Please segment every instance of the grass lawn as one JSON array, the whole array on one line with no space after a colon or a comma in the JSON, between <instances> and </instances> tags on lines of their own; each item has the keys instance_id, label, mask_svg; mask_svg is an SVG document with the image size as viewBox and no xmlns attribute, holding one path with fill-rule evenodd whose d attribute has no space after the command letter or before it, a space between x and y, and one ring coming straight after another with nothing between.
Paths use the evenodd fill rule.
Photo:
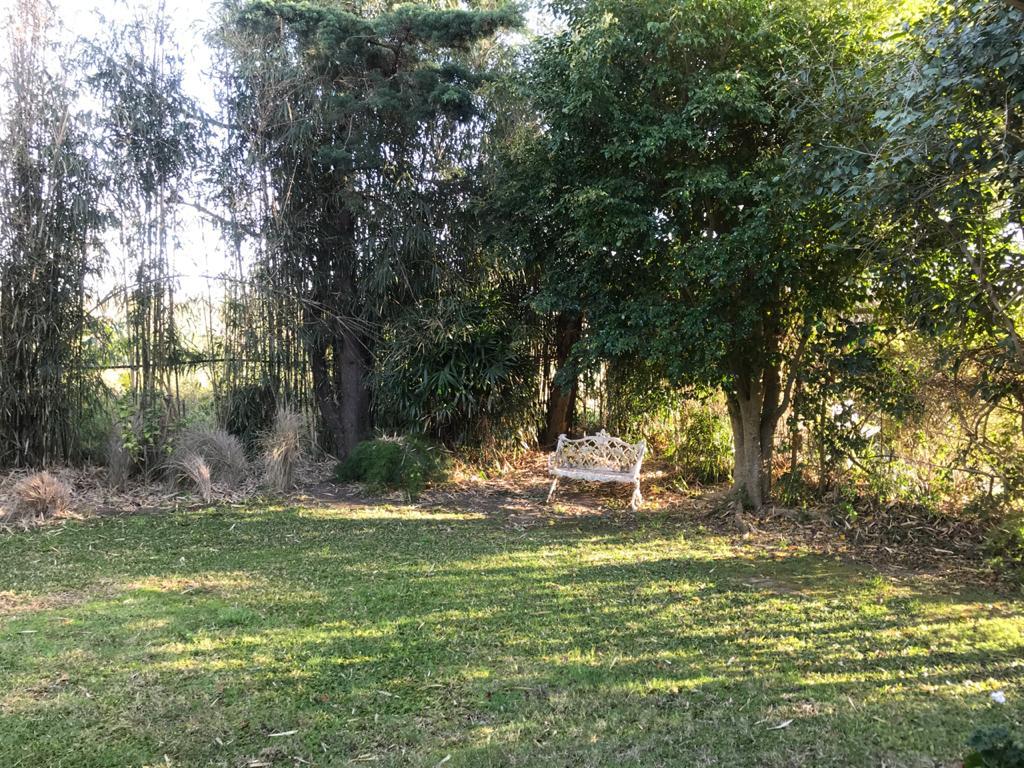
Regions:
<instances>
[{"instance_id":1,"label":"grass lawn","mask_svg":"<svg viewBox=\"0 0 1024 768\"><path fill-rule=\"evenodd\" d=\"M662 517L621 525L606 521L515 530L479 515L358 506L333 509L255 507L109 519L0 537L0 766L336 766L900 766L954 765L977 724L1018 724L1024 714L1024 610L1006 597L887 578L797 549L766 552ZM998 688L1007 694L1003 706L989 700Z\"/></svg>"}]
</instances>

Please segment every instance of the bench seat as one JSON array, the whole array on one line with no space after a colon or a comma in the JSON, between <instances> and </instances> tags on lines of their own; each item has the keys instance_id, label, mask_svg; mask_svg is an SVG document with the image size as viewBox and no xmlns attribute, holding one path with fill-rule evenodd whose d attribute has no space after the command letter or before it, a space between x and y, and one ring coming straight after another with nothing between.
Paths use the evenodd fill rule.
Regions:
<instances>
[{"instance_id":1,"label":"bench seat","mask_svg":"<svg viewBox=\"0 0 1024 768\"><path fill-rule=\"evenodd\" d=\"M596 434L573 440L563 434L559 436L555 451L548 458L549 474L554 477L547 499L551 501L561 478L586 481L627 483L635 486L630 507L635 511L643 503L640 491L640 471L646 448L645 440L632 445L603 431Z\"/></svg>"},{"instance_id":2,"label":"bench seat","mask_svg":"<svg viewBox=\"0 0 1024 768\"><path fill-rule=\"evenodd\" d=\"M616 482L632 484L636 479L630 471L619 471L588 469L577 469L556 467L551 470L550 474L568 479L599 482Z\"/></svg>"}]
</instances>

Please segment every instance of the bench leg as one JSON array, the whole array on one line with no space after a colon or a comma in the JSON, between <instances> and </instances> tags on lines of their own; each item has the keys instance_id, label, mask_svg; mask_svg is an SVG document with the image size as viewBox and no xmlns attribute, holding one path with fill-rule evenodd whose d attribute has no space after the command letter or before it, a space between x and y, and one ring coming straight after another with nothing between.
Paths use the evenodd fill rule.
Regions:
<instances>
[{"instance_id":1,"label":"bench leg","mask_svg":"<svg viewBox=\"0 0 1024 768\"><path fill-rule=\"evenodd\" d=\"M639 479L635 481L630 507L633 512L637 511L644 501L641 492Z\"/></svg>"},{"instance_id":2,"label":"bench leg","mask_svg":"<svg viewBox=\"0 0 1024 768\"><path fill-rule=\"evenodd\" d=\"M549 492L546 499L546 503L550 503L553 497L559 482L559 478L555 477L551 485Z\"/></svg>"}]
</instances>

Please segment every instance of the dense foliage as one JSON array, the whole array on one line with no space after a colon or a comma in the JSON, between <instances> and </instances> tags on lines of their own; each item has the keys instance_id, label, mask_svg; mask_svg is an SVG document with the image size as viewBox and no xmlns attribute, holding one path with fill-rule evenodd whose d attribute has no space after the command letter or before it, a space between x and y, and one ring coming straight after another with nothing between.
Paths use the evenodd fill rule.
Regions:
<instances>
[{"instance_id":1,"label":"dense foliage","mask_svg":"<svg viewBox=\"0 0 1024 768\"><path fill-rule=\"evenodd\" d=\"M1010 734L1009 730L1001 726L984 729L980 729L971 736L969 743L971 750L964 761L964 768L1021 768L1024 764L1024 746Z\"/></svg>"},{"instance_id":2,"label":"dense foliage","mask_svg":"<svg viewBox=\"0 0 1024 768\"><path fill-rule=\"evenodd\" d=\"M374 376L375 406L382 428L415 429L449 444L479 447L482 440L494 439L501 449L508 450L517 440L529 443L537 372L530 352L528 332L521 309L495 295L480 291L478 296L462 295L415 307L397 318L377 347L379 359Z\"/></svg>"},{"instance_id":3,"label":"dense foliage","mask_svg":"<svg viewBox=\"0 0 1024 768\"><path fill-rule=\"evenodd\" d=\"M627 3L611 1L567 5L567 30L537 44L529 73L530 93L541 116L534 142L517 161L524 226L543 229L571 258L550 260L543 290L547 301L568 312L584 312L589 326L583 353L591 358L654 365L668 384L721 387L726 396L736 439L735 484L756 507L768 491L775 427L788 406L806 342L820 317L849 305L860 293L860 252L832 246L834 213L792 187L790 166L802 160L794 146L818 114L807 94L817 83L791 85L790 78L810 77L822 54L852 60L857 27L832 7L795 2L771 4L738 0L702 5L649 0ZM530 193L538 168L545 183L538 198Z\"/></svg>"},{"instance_id":4,"label":"dense foliage","mask_svg":"<svg viewBox=\"0 0 1024 768\"><path fill-rule=\"evenodd\" d=\"M0 366L0 464L40 463L79 455L80 443L73 414L83 405L96 382L79 369L91 359L85 346L91 330L86 304L86 277L96 269L96 240L105 223L98 199L104 182L91 151L85 117L77 110L70 75L54 72L48 65L54 59L72 69L49 35L53 23L44 7L25 0L15 5L5 27L3 60L0 64L0 90L7 95L0 105Z\"/></svg>"},{"instance_id":5,"label":"dense foliage","mask_svg":"<svg viewBox=\"0 0 1024 768\"><path fill-rule=\"evenodd\" d=\"M479 106L472 96L484 73L467 57L473 46L516 20L512 11L445 10L409 4L366 16L337 5L255 1L227 9L218 38L227 55L228 77L233 90L226 95L231 122L231 152L228 178L254 173L264 180L263 193L273 202L257 225L267 243L262 268L282 274L281 282L302 297L296 322L307 357L315 400L335 454L344 456L369 434L372 423L370 377L380 327L396 310L415 302L466 261L459 225L466 185L472 183L473 137Z\"/></svg>"}]
</instances>

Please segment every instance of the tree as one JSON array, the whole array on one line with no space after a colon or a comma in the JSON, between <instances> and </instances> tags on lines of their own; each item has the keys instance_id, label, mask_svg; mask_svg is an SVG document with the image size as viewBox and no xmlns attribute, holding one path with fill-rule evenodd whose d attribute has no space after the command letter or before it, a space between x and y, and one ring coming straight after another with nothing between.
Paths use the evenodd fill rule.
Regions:
<instances>
[{"instance_id":1,"label":"tree","mask_svg":"<svg viewBox=\"0 0 1024 768\"><path fill-rule=\"evenodd\" d=\"M185 362L185 353L175 319L175 278L170 269L170 251L181 227L179 208L183 193L194 177L203 150L197 107L182 90L183 66L171 35L169 18L162 1L143 13L139 11L125 24L113 27L102 38L89 42L84 59L90 86L101 107L97 124L98 148L110 180L106 204L115 225L113 236L122 261L124 280L122 295L125 312L132 398L141 413L163 409L164 397L175 399L177 367Z\"/></svg>"},{"instance_id":2,"label":"tree","mask_svg":"<svg viewBox=\"0 0 1024 768\"><path fill-rule=\"evenodd\" d=\"M523 298L532 311L532 323L541 328L545 368L552 368L539 440L542 446L553 447L560 434L570 432L574 414L579 376L579 361L573 357L583 336L586 313L573 265L581 258L569 240L570 223L556 206L565 180L577 172L574 156L553 151L545 133L541 109L536 103L535 84L532 70L517 60L504 75L498 101L498 115L491 133L488 190L482 209L486 237L496 258L523 275Z\"/></svg>"},{"instance_id":3,"label":"tree","mask_svg":"<svg viewBox=\"0 0 1024 768\"><path fill-rule=\"evenodd\" d=\"M452 152L445 150L475 128L479 104L473 95L484 75L462 55L517 19L511 10L443 10L424 5L402 5L369 17L336 5L261 1L230 9L221 26L220 40L232 60L230 111L236 122L230 129L255 173L265 174L272 203L261 226L278 269L301 302L302 336L312 375L314 395L335 454L343 458L368 432L371 425L370 373L381 324L395 308L413 303L424 286L445 278L457 240L453 220L442 213L464 196L465 173L451 163Z\"/></svg>"},{"instance_id":4,"label":"tree","mask_svg":"<svg viewBox=\"0 0 1024 768\"><path fill-rule=\"evenodd\" d=\"M1024 241L1024 11L997 0L950 0L909 28L898 49L886 61L887 74L868 118L877 137L872 145L855 149L858 159L845 191L856 202L856 222L871 224L854 228L863 247L878 254L880 280L892 305L901 308L908 323L942 341L949 366L973 380L975 392L991 403L1014 408L1024 432L1024 344L1021 325L1024 318Z\"/></svg>"},{"instance_id":5,"label":"tree","mask_svg":"<svg viewBox=\"0 0 1024 768\"><path fill-rule=\"evenodd\" d=\"M46 3L19 0L6 22L6 59L0 63L0 241L0 464L38 464L74 456L79 446L75 418L87 384L82 369L82 337L86 324L86 276L96 268L97 237L104 223L98 202L102 181L86 137L84 118L74 107L75 96L66 73L73 71L50 35L53 28ZM63 75L51 70L54 60L62 66Z\"/></svg>"},{"instance_id":6,"label":"tree","mask_svg":"<svg viewBox=\"0 0 1024 768\"><path fill-rule=\"evenodd\" d=\"M795 1L773 4L752 0L694 2L599 0L558 4L568 29L536 44L531 63L534 103L540 115L536 154L557 160L557 173L543 176L540 195L557 225L549 229L552 244L571 257L551 264L545 283L546 302L567 309L585 306L588 330L581 348L586 358L653 367L672 385L720 387L727 398L734 439L734 488L756 509L768 497L776 426L789 403L803 352L818 319L860 297L862 261L857 251L836 247L835 213L826 203L803 196L802 144L817 112L810 94L824 89L828 67L849 67L855 62L868 25L842 14L842 7Z\"/></svg>"},{"instance_id":7,"label":"tree","mask_svg":"<svg viewBox=\"0 0 1024 768\"><path fill-rule=\"evenodd\" d=\"M844 241L872 261L872 300L890 316L924 339L938 353L929 364L948 385L945 397L967 441L961 448L962 461L971 455L983 472L999 474L1004 500L1019 494L1023 486L1018 440L1024 428L1024 351L1020 336L1024 310L1024 247L1021 240L1024 143L1024 14L1018 5L997 0L947 0L935 6L882 47L856 79L847 78L835 103L848 126L860 125L833 139L828 154L816 153L824 183L845 213L839 223ZM1016 440L1006 440L1008 426L1016 424Z\"/></svg>"}]
</instances>

